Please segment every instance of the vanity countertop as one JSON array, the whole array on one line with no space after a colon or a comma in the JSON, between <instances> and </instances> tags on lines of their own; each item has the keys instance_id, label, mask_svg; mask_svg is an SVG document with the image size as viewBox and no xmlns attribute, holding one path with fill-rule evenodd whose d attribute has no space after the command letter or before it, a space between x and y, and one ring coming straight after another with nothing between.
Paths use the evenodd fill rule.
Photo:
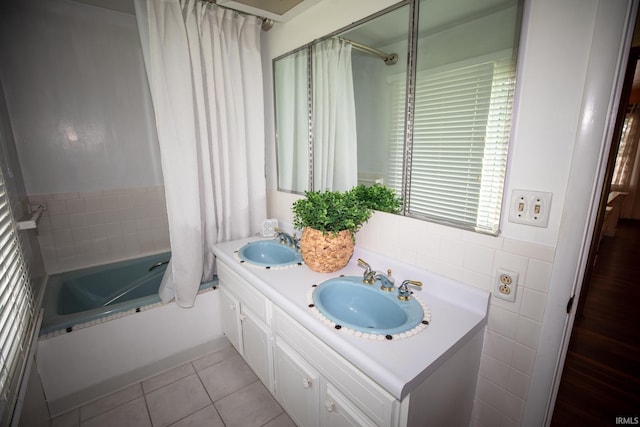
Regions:
<instances>
[{"instance_id":1,"label":"vanity countertop","mask_svg":"<svg viewBox=\"0 0 640 427\"><path fill-rule=\"evenodd\" d=\"M333 273L320 273L312 271L305 265L295 266L285 269L265 269L241 263L234 253L250 241L263 240L259 238L248 238L218 244L214 249L215 255L235 272L249 282L275 304L399 400L405 397L420 384L458 349L486 325L489 296L488 292L372 252L356 247L354 254L345 268ZM385 271L390 268L398 286L405 279L422 281L423 289L414 289L414 295L428 307L432 316L430 324L416 335L401 339L387 340L375 340L358 337L351 333L334 329L317 318L308 307L309 292L313 285L341 275L352 276L362 276L364 270L356 264L359 257L371 265L372 269Z\"/></svg>"}]
</instances>

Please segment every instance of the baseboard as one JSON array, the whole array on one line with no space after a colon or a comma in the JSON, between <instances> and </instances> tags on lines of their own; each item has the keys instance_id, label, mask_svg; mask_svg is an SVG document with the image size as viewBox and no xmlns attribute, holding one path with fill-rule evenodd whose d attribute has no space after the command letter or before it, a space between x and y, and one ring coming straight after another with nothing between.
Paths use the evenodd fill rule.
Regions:
<instances>
[{"instance_id":1,"label":"baseboard","mask_svg":"<svg viewBox=\"0 0 640 427\"><path fill-rule=\"evenodd\" d=\"M224 336L150 364L102 382L95 385L55 400L48 402L49 410L52 418L63 413L120 390L161 373L197 359L207 354L221 350L230 346L229 342Z\"/></svg>"}]
</instances>

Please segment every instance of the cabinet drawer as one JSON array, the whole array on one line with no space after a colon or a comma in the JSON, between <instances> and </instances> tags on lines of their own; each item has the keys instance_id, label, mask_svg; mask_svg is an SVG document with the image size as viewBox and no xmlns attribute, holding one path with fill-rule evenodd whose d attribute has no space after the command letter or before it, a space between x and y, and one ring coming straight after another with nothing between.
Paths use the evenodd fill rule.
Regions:
<instances>
[{"instance_id":1,"label":"cabinet drawer","mask_svg":"<svg viewBox=\"0 0 640 427\"><path fill-rule=\"evenodd\" d=\"M395 398L370 379L336 352L330 348L280 309L274 306L272 330L284 340L313 366L363 413L378 425L390 426L395 424L396 412L400 408Z\"/></svg>"},{"instance_id":2,"label":"cabinet drawer","mask_svg":"<svg viewBox=\"0 0 640 427\"><path fill-rule=\"evenodd\" d=\"M257 318L268 325L270 324L267 314L267 308L268 300L250 284L236 273L231 270L226 264L218 261L218 275L220 286L237 297L242 302L243 306L248 307Z\"/></svg>"}]
</instances>

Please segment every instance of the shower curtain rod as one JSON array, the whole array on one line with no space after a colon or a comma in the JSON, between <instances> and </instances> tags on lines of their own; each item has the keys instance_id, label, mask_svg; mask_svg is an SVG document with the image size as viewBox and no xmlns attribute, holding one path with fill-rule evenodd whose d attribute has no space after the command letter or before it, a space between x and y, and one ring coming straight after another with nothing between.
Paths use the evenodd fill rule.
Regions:
<instances>
[{"instance_id":1,"label":"shower curtain rod","mask_svg":"<svg viewBox=\"0 0 640 427\"><path fill-rule=\"evenodd\" d=\"M274 21L270 19L256 15L255 15L225 6L219 5L216 0L200 0L206 3L210 3L215 5L218 7L229 10L248 16L255 16L262 21L262 30L266 32L270 30L274 26Z\"/></svg>"},{"instance_id":2,"label":"shower curtain rod","mask_svg":"<svg viewBox=\"0 0 640 427\"><path fill-rule=\"evenodd\" d=\"M399 56L395 53L388 54L384 52L352 40L341 37L335 37L352 45L353 48L362 52L379 57L388 65L396 64Z\"/></svg>"}]
</instances>

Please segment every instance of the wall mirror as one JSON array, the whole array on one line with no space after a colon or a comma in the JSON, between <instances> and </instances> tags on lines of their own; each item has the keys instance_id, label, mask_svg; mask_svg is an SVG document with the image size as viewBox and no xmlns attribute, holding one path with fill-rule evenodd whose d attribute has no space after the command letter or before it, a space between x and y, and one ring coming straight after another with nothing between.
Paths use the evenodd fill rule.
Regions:
<instances>
[{"instance_id":1,"label":"wall mirror","mask_svg":"<svg viewBox=\"0 0 640 427\"><path fill-rule=\"evenodd\" d=\"M491 234L498 233L510 130L522 7L522 0L408 0L273 60L278 178L278 190L301 193L307 190L344 190L359 184L381 183L396 190L404 201L402 214Z\"/></svg>"}]
</instances>

